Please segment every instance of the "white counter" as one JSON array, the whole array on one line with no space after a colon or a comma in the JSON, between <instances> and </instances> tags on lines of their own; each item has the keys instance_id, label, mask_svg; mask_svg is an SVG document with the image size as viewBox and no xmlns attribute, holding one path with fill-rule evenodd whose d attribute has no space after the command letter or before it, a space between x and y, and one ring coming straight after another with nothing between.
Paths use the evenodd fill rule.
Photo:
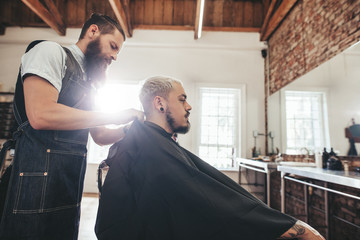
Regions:
<instances>
[{"instance_id":1,"label":"white counter","mask_svg":"<svg viewBox=\"0 0 360 240\"><path fill-rule=\"evenodd\" d=\"M342 171L329 170L320 168L308 167L298 167L282 166L278 166L277 169L281 172L290 174L294 174L300 176L331 183L342 185L355 188L360 189L360 173L349 171L348 172Z\"/></svg>"},{"instance_id":2,"label":"white counter","mask_svg":"<svg viewBox=\"0 0 360 240\"><path fill-rule=\"evenodd\" d=\"M261 168L265 170L270 169L275 169L277 168L277 164L274 162L267 162L256 160L240 158L237 158L237 162L240 164L242 164L256 167Z\"/></svg>"},{"instance_id":3,"label":"white counter","mask_svg":"<svg viewBox=\"0 0 360 240\"><path fill-rule=\"evenodd\" d=\"M271 202L270 195L270 179L271 181L270 175L272 171L276 171L277 167L277 164L273 162L267 162L256 160L247 159L241 158L237 158L237 162L239 166L239 183L241 186L241 168L244 168L252 170L257 172L261 172L265 174L266 174L265 181L265 188L264 190L266 198L266 202L269 207L270 205L270 200Z\"/></svg>"}]
</instances>

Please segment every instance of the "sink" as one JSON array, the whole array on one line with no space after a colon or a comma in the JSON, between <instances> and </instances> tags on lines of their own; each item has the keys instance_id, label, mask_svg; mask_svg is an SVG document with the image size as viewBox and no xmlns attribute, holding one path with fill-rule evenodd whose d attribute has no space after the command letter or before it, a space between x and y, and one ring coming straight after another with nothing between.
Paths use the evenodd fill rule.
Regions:
<instances>
[{"instance_id":1,"label":"sink","mask_svg":"<svg viewBox=\"0 0 360 240\"><path fill-rule=\"evenodd\" d=\"M298 162L286 161L282 161L277 163L282 166L287 166L302 167L314 167L316 166L315 163L303 162Z\"/></svg>"}]
</instances>

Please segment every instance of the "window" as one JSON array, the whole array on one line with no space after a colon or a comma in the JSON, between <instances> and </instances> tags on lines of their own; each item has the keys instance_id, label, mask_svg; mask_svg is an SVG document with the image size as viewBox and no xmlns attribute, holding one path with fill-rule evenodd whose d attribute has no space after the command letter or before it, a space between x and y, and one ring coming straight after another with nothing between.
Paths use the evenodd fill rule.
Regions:
<instances>
[{"instance_id":1,"label":"window","mask_svg":"<svg viewBox=\"0 0 360 240\"><path fill-rule=\"evenodd\" d=\"M241 109L241 88L225 88L199 87L198 89L200 104L200 112L199 121L200 123L198 139L198 156L215 167L220 168L230 168L235 167L235 159L240 153L240 137L241 125L240 121Z\"/></svg>"},{"instance_id":2,"label":"window","mask_svg":"<svg viewBox=\"0 0 360 240\"><path fill-rule=\"evenodd\" d=\"M106 84L103 88L99 90L95 100L96 104L95 108L100 111L107 112L114 112L119 111L130 108L141 109L141 104L139 98L140 85L134 84ZM108 151L111 145L105 146L98 146L89 136L88 149L88 163L99 163L107 158ZM110 125L109 128L114 128L115 126Z\"/></svg>"},{"instance_id":3,"label":"window","mask_svg":"<svg viewBox=\"0 0 360 240\"><path fill-rule=\"evenodd\" d=\"M314 152L329 146L329 137L327 119L326 97L325 92L294 91L293 91L285 91L285 108L286 130L286 154L303 154L302 149L306 148L310 151Z\"/></svg>"}]
</instances>

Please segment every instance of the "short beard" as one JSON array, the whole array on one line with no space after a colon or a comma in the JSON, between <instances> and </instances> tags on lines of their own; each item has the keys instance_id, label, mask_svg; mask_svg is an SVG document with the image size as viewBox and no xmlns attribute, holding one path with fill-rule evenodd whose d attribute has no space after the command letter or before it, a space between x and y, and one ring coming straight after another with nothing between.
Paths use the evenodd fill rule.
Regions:
<instances>
[{"instance_id":1,"label":"short beard","mask_svg":"<svg viewBox=\"0 0 360 240\"><path fill-rule=\"evenodd\" d=\"M171 129L174 133L180 133L184 134L188 132L190 129L190 122L188 122L187 126L182 126L176 127L175 124L175 120L172 116L170 111L166 111L166 118L167 122L169 125Z\"/></svg>"},{"instance_id":2,"label":"short beard","mask_svg":"<svg viewBox=\"0 0 360 240\"><path fill-rule=\"evenodd\" d=\"M101 55L100 42L100 38L97 38L88 44L85 54L85 69L87 76L88 80L92 82L93 83L101 85L105 80L106 78L107 63L105 58Z\"/></svg>"}]
</instances>

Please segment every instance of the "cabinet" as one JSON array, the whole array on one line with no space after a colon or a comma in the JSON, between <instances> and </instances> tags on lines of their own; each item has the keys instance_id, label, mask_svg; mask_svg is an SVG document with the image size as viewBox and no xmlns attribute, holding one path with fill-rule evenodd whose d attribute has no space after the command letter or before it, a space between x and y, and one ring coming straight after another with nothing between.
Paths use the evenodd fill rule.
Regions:
<instances>
[{"instance_id":1,"label":"cabinet","mask_svg":"<svg viewBox=\"0 0 360 240\"><path fill-rule=\"evenodd\" d=\"M3 146L3 145L6 141L7 140L12 138L12 133L16 130L17 126L13 112L13 101L14 93L6 92L0 92L0 150ZM10 152L7 152L4 161L1 161L3 159L0 159L0 178L6 168L10 163L12 159Z\"/></svg>"},{"instance_id":2,"label":"cabinet","mask_svg":"<svg viewBox=\"0 0 360 240\"><path fill-rule=\"evenodd\" d=\"M301 168L282 166L278 166L278 169L281 173L281 208L282 212L292 215L300 215L293 212L303 208L303 221L307 222L325 236L329 240L338 240L336 239L346 240L359 239L360 233L360 173L349 171L338 171L316 168L305 167ZM294 207L294 200L298 201L295 195L303 195L303 206L298 207ZM294 186L299 189L293 190ZM304 194L297 194L302 192Z\"/></svg>"},{"instance_id":3,"label":"cabinet","mask_svg":"<svg viewBox=\"0 0 360 240\"><path fill-rule=\"evenodd\" d=\"M13 93L1 92L0 93L0 139L10 139L12 138L12 134L16 129L17 126L16 123L13 112Z\"/></svg>"}]
</instances>

